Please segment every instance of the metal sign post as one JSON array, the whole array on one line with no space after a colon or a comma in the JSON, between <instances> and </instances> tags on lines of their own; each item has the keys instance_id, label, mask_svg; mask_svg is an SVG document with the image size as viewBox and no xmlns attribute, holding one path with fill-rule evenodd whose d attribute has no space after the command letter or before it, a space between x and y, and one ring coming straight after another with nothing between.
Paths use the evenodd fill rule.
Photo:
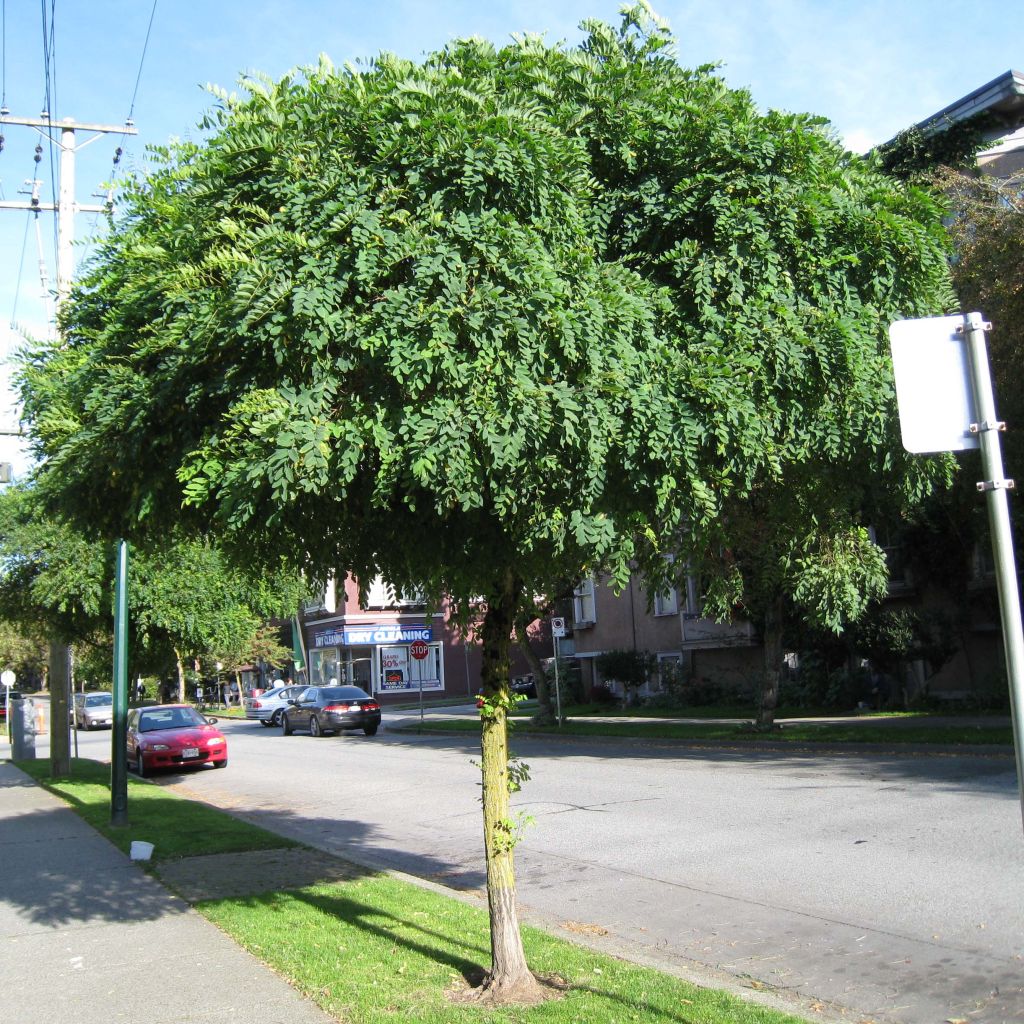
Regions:
<instances>
[{"instance_id":1,"label":"metal sign post","mask_svg":"<svg viewBox=\"0 0 1024 1024\"><path fill-rule=\"evenodd\" d=\"M966 315L962 331L966 338L971 376L971 383L978 419L969 429L980 437L984 479L977 484L978 490L985 494L994 554L998 598L1000 607L1015 745L1016 764L1022 816L1024 822L1024 652L1024 635L1012 537L1007 491L1014 488L1014 481L1005 479L999 435L1006 425L997 419L985 335L992 326L977 312Z\"/></svg>"},{"instance_id":2,"label":"metal sign post","mask_svg":"<svg viewBox=\"0 0 1024 1024\"><path fill-rule=\"evenodd\" d=\"M952 451L980 447L985 479L976 486L986 496L996 573L1013 726L1019 798L1024 823L1024 635L1007 496L1015 482L1005 478L999 436L1006 424L997 420L985 336L991 326L978 311L963 315L895 322L889 329L904 448L913 453Z\"/></svg>"},{"instance_id":3,"label":"metal sign post","mask_svg":"<svg viewBox=\"0 0 1024 1024\"><path fill-rule=\"evenodd\" d=\"M552 632L554 651L554 675L556 698L556 720L559 727L563 725L563 718L561 708L559 670L559 647L558 642L560 638L564 638L566 634L565 620L561 617L553 617L552 622Z\"/></svg>"},{"instance_id":4,"label":"metal sign post","mask_svg":"<svg viewBox=\"0 0 1024 1024\"><path fill-rule=\"evenodd\" d=\"M16 681L16 675L11 669L5 669L0 676L0 680L5 689L5 719L8 736L9 739L11 733L10 700L10 691Z\"/></svg>"},{"instance_id":5,"label":"metal sign post","mask_svg":"<svg viewBox=\"0 0 1024 1024\"><path fill-rule=\"evenodd\" d=\"M128 552L126 541L120 540L117 545L117 554L115 576L113 701L113 716L111 760L111 826L128 826L127 769L127 714L128 710L127 677Z\"/></svg>"}]
</instances>

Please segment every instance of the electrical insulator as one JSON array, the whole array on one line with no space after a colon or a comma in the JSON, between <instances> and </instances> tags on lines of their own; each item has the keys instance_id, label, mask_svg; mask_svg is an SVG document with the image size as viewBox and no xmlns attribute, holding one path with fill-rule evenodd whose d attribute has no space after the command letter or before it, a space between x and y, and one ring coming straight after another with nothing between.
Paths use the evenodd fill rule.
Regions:
<instances>
[{"instance_id":1,"label":"electrical insulator","mask_svg":"<svg viewBox=\"0 0 1024 1024\"><path fill-rule=\"evenodd\" d=\"M10 111L6 104L3 104L0 108L0 116L9 116Z\"/></svg>"},{"instance_id":2,"label":"electrical insulator","mask_svg":"<svg viewBox=\"0 0 1024 1024\"><path fill-rule=\"evenodd\" d=\"M113 162L115 165L119 164L123 151L121 147L117 147L114 158Z\"/></svg>"},{"instance_id":3,"label":"electrical insulator","mask_svg":"<svg viewBox=\"0 0 1024 1024\"><path fill-rule=\"evenodd\" d=\"M34 160L37 164L41 162L42 156L42 148L41 144L37 144L35 148L35 153Z\"/></svg>"},{"instance_id":4,"label":"electrical insulator","mask_svg":"<svg viewBox=\"0 0 1024 1024\"><path fill-rule=\"evenodd\" d=\"M4 148L5 139L3 135L1 133L0 136L0 152L2 152Z\"/></svg>"},{"instance_id":5,"label":"electrical insulator","mask_svg":"<svg viewBox=\"0 0 1024 1024\"><path fill-rule=\"evenodd\" d=\"M48 110L44 108L39 115L42 120L49 120L50 116Z\"/></svg>"}]
</instances>

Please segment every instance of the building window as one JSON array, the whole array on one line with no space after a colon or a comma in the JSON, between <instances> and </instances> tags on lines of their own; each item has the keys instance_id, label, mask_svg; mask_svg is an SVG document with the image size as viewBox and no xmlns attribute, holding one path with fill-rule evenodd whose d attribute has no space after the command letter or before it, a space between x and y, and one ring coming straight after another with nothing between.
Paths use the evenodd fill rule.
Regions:
<instances>
[{"instance_id":1,"label":"building window","mask_svg":"<svg viewBox=\"0 0 1024 1024\"><path fill-rule=\"evenodd\" d=\"M699 576L691 574L686 577L686 596L684 612L685 618L693 620L700 618L702 613L702 602L701 581Z\"/></svg>"},{"instance_id":2,"label":"building window","mask_svg":"<svg viewBox=\"0 0 1024 1024\"><path fill-rule=\"evenodd\" d=\"M652 690L664 690L667 686L680 681L683 673L683 660L681 652L657 653L657 673L650 683Z\"/></svg>"},{"instance_id":3,"label":"building window","mask_svg":"<svg viewBox=\"0 0 1024 1024\"><path fill-rule=\"evenodd\" d=\"M425 602L423 594L417 591L404 592L398 591L378 575L373 580L368 588L365 606L362 610L397 608L413 606L422 606Z\"/></svg>"},{"instance_id":4,"label":"building window","mask_svg":"<svg viewBox=\"0 0 1024 1024\"><path fill-rule=\"evenodd\" d=\"M409 644L386 645L378 648L379 664L379 679L378 692L425 691L438 691L443 689L443 671L442 644L436 642L426 645L426 656L422 658L415 657Z\"/></svg>"},{"instance_id":5,"label":"building window","mask_svg":"<svg viewBox=\"0 0 1024 1024\"><path fill-rule=\"evenodd\" d=\"M595 584L593 578L584 579L573 591L573 603L574 625L578 627L594 624L596 620Z\"/></svg>"},{"instance_id":6,"label":"building window","mask_svg":"<svg viewBox=\"0 0 1024 1024\"><path fill-rule=\"evenodd\" d=\"M655 594L654 603L654 614L657 616L663 616L676 615L678 612L678 595L675 588L670 588L669 590Z\"/></svg>"},{"instance_id":7,"label":"building window","mask_svg":"<svg viewBox=\"0 0 1024 1024\"><path fill-rule=\"evenodd\" d=\"M889 576L889 592L909 589L913 583L911 574L906 564L903 550L902 539L898 531L885 527L869 527L869 534L872 540L883 552L886 560Z\"/></svg>"},{"instance_id":8,"label":"building window","mask_svg":"<svg viewBox=\"0 0 1024 1024\"><path fill-rule=\"evenodd\" d=\"M973 551L973 557L974 579L979 580L992 580L996 574L996 564L990 539L986 538L976 544Z\"/></svg>"}]
</instances>

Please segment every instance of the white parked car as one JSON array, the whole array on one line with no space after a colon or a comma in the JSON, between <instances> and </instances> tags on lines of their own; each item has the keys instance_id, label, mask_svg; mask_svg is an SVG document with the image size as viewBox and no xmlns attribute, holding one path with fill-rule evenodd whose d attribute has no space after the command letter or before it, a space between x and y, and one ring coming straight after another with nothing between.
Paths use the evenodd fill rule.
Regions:
<instances>
[{"instance_id":1,"label":"white parked car","mask_svg":"<svg viewBox=\"0 0 1024 1024\"><path fill-rule=\"evenodd\" d=\"M297 698L302 691L307 688L303 685L288 685L275 687L258 696L245 699L245 717L249 720L259 720L264 727L280 727L283 709L288 707L288 701Z\"/></svg>"}]
</instances>

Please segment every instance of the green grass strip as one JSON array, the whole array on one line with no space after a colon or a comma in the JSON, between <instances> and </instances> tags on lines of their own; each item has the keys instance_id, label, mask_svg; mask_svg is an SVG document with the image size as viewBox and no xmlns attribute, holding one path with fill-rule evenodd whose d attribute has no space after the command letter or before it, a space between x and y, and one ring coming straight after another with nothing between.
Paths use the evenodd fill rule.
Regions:
<instances>
[{"instance_id":1,"label":"green grass strip","mask_svg":"<svg viewBox=\"0 0 1024 1024\"><path fill-rule=\"evenodd\" d=\"M202 804L182 798L155 784L128 776L128 828L111 826L110 767L92 759L72 759L71 778L51 780L49 760L27 760L17 762L17 766L41 785L66 801L91 825L127 854L134 839L154 843L153 862L166 861L186 856L293 847L299 844Z\"/></svg>"},{"instance_id":2,"label":"green grass strip","mask_svg":"<svg viewBox=\"0 0 1024 1024\"><path fill-rule=\"evenodd\" d=\"M863 724L795 724L764 732L734 724L701 724L664 721L636 723L624 718L615 722L592 722L570 719L561 727L531 725L528 720L516 719L514 725L519 734L666 739L690 739L724 741L767 741L797 743L814 742L844 744L872 743L895 747L911 744L935 744L947 746L976 745L1013 745L1012 727L999 726L941 725L880 725L867 721ZM480 724L477 719L453 720L410 725L408 729L441 732L479 732Z\"/></svg>"},{"instance_id":3,"label":"green grass strip","mask_svg":"<svg viewBox=\"0 0 1024 1024\"><path fill-rule=\"evenodd\" d=\"M353 881L252 897L203 902L197 908L238 942L289 979L302 992L340 1020L354 1024L394 1024L400 1020L426 1024L800 1024L798 1018L583 948L527 926L522 929L528 962L535 973L556 977L566 983L565 991L542 1005L526 1008L485 1008L452 1000L451 996L477 983L490 958L487 914L478 908L383 875L370 874Z\"/></svg>"},{"instance_id":4,"label":"green grass strip","mask_svg":"<svg viewBox=\"0 0 1024 1024\"><path fill-rule=\"evenodd\" d=\"M807 1024L799 1018L584 948L527 926L522 929L530 969L558 981L553 1000L534 1007L485 1008L453 999L478 982L490 960L488 918L484 910L381 873L366 871L349 882L201 902L197 909L247 949L287 978L296 988L346 1024L674 1024ZM49 790L66 800L84 819L126 851L131 838L154 842L159 858L297 845L214 809L170 794L147 781L129 779L130 830L109 828L109 766L75 758L70 779L50 781L48 761L22 761L17 765Z\"/></svg>"}]
</instances>

